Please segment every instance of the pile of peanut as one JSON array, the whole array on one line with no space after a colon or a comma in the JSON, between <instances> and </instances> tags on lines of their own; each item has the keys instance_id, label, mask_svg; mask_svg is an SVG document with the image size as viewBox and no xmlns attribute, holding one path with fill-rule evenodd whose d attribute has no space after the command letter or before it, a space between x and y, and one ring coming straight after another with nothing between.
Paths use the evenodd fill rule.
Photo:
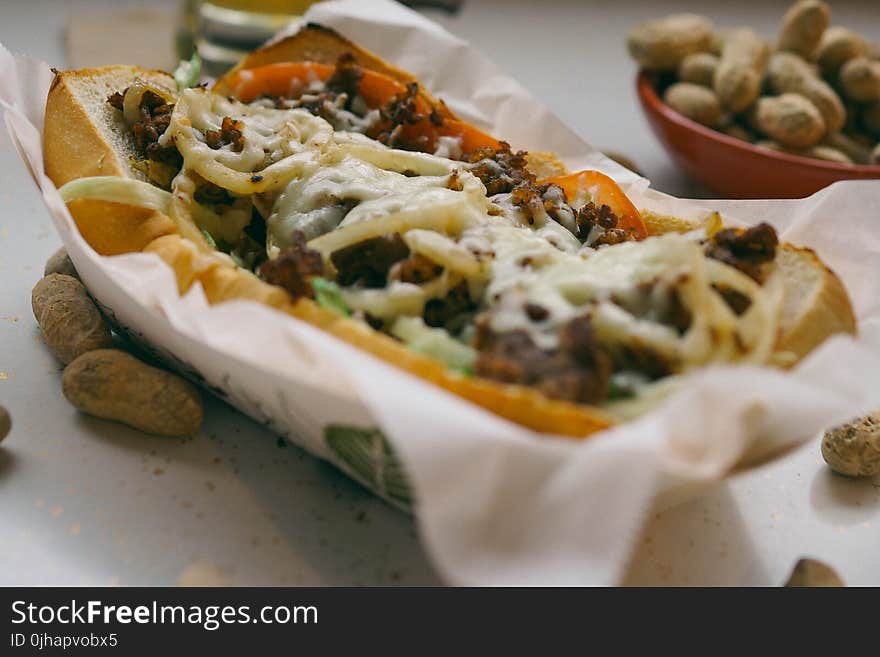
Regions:
<instances>
[{"instance_id":1,"label":"pile of peanut","mask_svg":"<svg viewBox=\"0 0 880 657\"><path fill-rule=\"evenodd\" d=\"M197 390L184 380L166 371L148 365L122 350L115 348L110 326L81 281L67 253L62 248L46 262L45 275L35 286L32 293L32 308L46 345L65 367L62 377L62 393L80 411L98 417L118 421L145 432L165 436L188 436L198 431L203 417L202 401Z\"/></svg>"},{"instance_id":2,"label":"pile of peanut","mask_svg":"<svg viewBox=\"0 0 880 657\"><path fill-rule=\"evenodd\" d=\"M702 16L684 13L644 23L629 33L628 50L643 70L676 78L665 90L664 101L676 111L704 125L765 148L846 164L880 164L880 45L870 43L852 29L831 25L830 7L819 0L799 0L786 13L775 44L769 43L748 26L715 31L712 21Z\"/></svg>"}]
</instances>

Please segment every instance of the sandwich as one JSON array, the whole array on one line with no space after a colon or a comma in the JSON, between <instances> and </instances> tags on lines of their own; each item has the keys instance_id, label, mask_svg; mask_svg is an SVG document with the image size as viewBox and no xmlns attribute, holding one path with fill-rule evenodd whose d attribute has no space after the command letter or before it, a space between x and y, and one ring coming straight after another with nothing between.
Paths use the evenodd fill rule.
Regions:
<instances>
[{"instance_id":1,"label":"sandwich","mask_svg":"<svg viewBox=\"0 0 880 657\"><path fill-rule=\"evenodd\" d=\"M717 212L696 223L637 208L613 179L598 171L569 172L552 153L525 152L461 120L417 80L329 29L309 24L293 35L259 49L211 86L184 87L170 74L125 66L58 72L48 95L44 131L45 172L59 188L82 236L101 255L153 252L173 269L181 294L198 283L211 304L246 298L305 321L387 362L505 418L540 432L583 437L645 412L683 384L685 374L718 363L790 368L833 333L855 333L856 323L845 287L812 250L781 243L766 222L746 229L726 228Z\"/></svg>"}]
</instances>

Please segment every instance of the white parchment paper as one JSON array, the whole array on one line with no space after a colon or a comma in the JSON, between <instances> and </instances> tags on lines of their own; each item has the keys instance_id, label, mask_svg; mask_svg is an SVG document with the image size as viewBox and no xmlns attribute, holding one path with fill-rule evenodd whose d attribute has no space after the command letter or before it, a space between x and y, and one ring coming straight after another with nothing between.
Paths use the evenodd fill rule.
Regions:
<instances>
[{"instance_id":1,"label":"white parchment paper","mask_svg":"<svg viewBox=\"0 0 880 657\"><path fill-rule=\"evenodd\" d=\"M581 441L537 435L405 374L305 324L254 303L236 302L210 307L198 286L179 298L171 271L154 255L97 256L79 235L54 186L42 172L41 137L43 105L52 75L45 64L12 55L0 46L0 102L9 132L45 198L62 239L87 286L106 311L132 334L244 411L310 451L345 468L327 447L326 426L380 427L403 462L416 502L414 507L426 549L449 582L461 584L612 584L618 582L649 510L661 501L714 484L735 470L815 437L824 428L880 406L880 182L839 183L802 201L680 201L648 189L647 182L603 157L474 49L421 16L387 0L344 0L315 5L307 19L328 25L415 74L458 113L512 142L515 147L558 152L571 169L596 167L616 177L640 206L694 218L719 209L729 223L772 222L785 240L815 248L844 281L852 297L860 324L859 338L837 337L826 342L791 373L750 367L706 369L689 377L681 391L648 416ZM379 477L366 483L386 495Z\"/></svg>"}]
</instances>

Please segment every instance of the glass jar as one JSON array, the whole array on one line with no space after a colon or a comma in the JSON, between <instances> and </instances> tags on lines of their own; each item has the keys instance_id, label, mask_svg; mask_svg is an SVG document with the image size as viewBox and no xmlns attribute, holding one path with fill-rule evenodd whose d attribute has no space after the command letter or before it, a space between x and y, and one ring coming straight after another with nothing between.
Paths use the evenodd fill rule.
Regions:
<instances>
[{"instance_id":1,"label":"glass jar","mask_svg":"<svg viewBox=\"0 0 880 657\"><path fill-rule=\"evenodd\" d=\"M236 64L245 54L258 47L280 30L302 19L304 12L317 0L185 0L183 4L183 19L178 41L178 48L181 59L188 59L196 50L202 59L204 76L217 77Z\"/></svg>"}]
</instances>

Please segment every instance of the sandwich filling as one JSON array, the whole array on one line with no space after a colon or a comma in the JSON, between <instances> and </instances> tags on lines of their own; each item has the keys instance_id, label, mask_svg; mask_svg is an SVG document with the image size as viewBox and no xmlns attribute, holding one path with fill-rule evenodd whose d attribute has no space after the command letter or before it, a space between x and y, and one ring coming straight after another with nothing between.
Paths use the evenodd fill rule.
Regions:
<instances>
[{"instance_id":1,"label":"sandwich filling","mask_svg":"<svg viewBox=\"0 0 880 657\"><path fill-rule=\"evenodd\" d=\"M246 104L201 88L187 89L174 99L138 83L109 99L133 133L153 185L119 178L77 180L62 189L65 199L95 197L157 207L181 223L198 227L193 238L275 285L367 323L458 372L536 388L550 398L608 406L650 394L660 382L708 363L766 363L772 358L783 289L772 274L777 242L774 230L765 224L745 231L705 229L644 238L608 203L590 175L573 178L574 186L536 180L527 168L526 155L501 142L465 152L461 140L441 134L419 141L407 127L423 120L440 127L445 119L417 107L413 85L381 107L372 107L358 91L361 69L344 58L328 79L299 82L282 95L256 97Z\"/></svg>"}]
</instances>

